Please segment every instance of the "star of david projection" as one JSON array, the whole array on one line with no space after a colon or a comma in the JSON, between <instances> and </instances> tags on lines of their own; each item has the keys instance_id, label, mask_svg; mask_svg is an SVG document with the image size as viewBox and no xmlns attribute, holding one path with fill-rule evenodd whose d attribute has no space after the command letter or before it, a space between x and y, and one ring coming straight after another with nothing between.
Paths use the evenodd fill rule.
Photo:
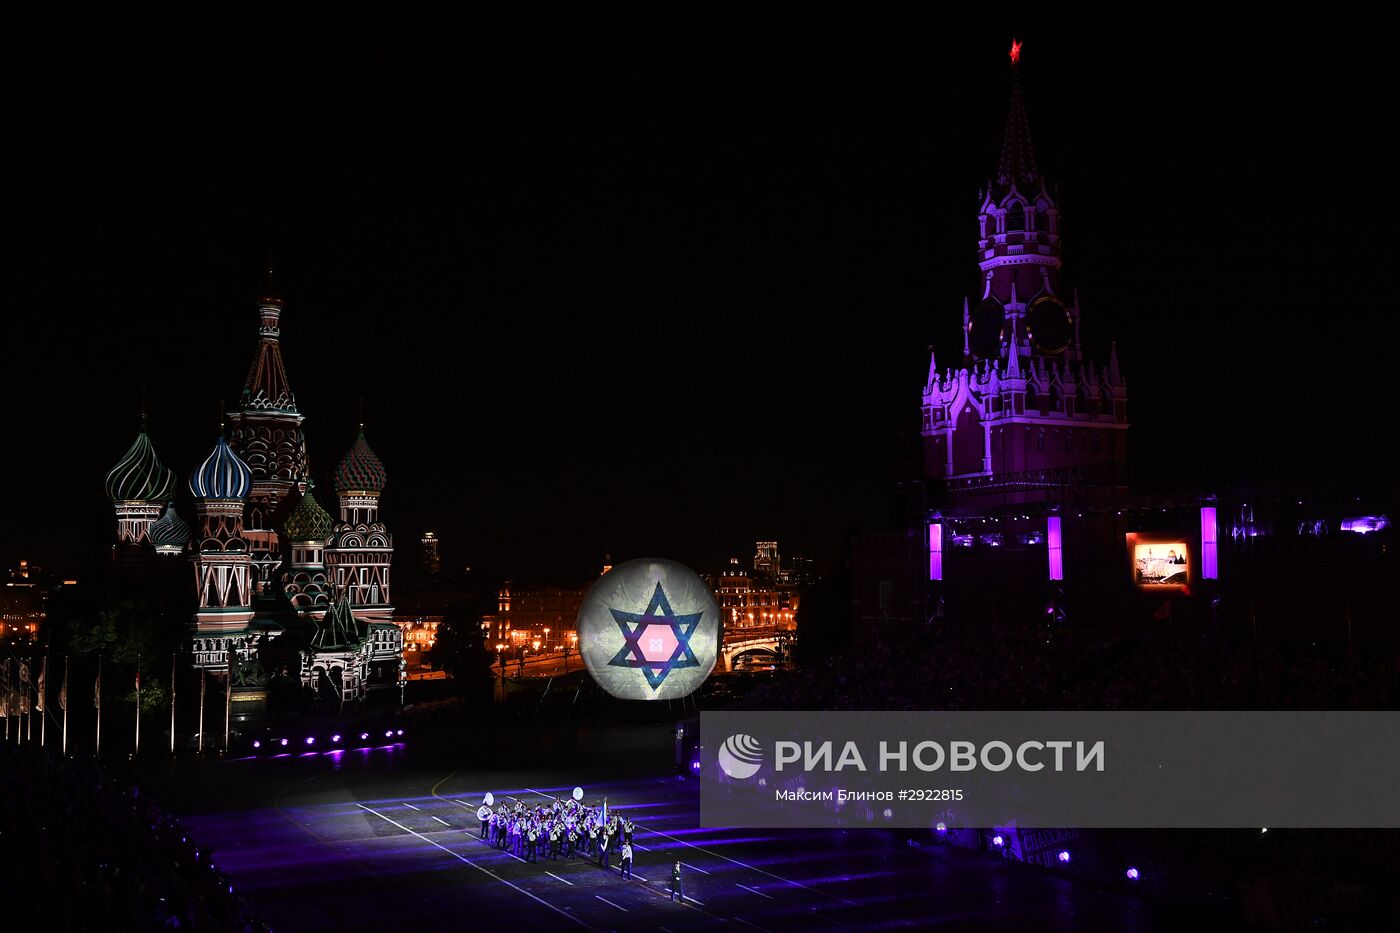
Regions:
<instances>
[{"instance_id":1,"label":"star of david projection","mask_svg":"<svg viewBox=\"0 0 1400 933\"><path fill-rule=\"evenodd\" d=\"M625 639L625 644L608 665L640 670L653 690L658 689L672 670L701 666L689 643L700 622L703 612L680 615L674 613L659 581L647 607L641 614L609 608Z\"/></svg>"}]
</instances>

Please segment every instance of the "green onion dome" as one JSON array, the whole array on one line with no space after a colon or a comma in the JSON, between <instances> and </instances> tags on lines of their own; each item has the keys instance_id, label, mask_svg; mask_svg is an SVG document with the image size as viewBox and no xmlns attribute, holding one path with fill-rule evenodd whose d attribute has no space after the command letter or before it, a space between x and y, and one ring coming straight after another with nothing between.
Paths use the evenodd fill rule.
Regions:
<instances>
[{"instance_id":1,"label":"green onion dome","mask_svg":"<svg viewBox=\"0 0 1400 933\"><path fill-rule=\"evenodd\" d=\"M286 538L291 541L323 541L329 537L333 530L333 519L319 504L313 494L314 484L308 482L307 488L285 522L283 529Z\"/></svg>"},{"instance_id":2,"label":"green onion dome","mask_svg":"<svg viewBox=\"0 0 1400 933\"><path fill-rule=\"evenodd\" d=\"M154 449L147 433L143 429L124 456L107 474L105 484L106 493L115 502L130 501L153 502L164 502L173 493L176 481L174 473L162 464Z\"/></svg>"}]
</instances>

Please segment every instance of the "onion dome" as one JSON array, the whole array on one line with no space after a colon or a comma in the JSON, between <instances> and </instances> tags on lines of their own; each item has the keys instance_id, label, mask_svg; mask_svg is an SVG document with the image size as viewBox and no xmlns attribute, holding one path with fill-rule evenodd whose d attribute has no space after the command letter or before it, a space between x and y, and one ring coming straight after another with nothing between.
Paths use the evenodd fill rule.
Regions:
<instances>
[{"instance_id":1,"label":"onion dome","mask_svg":"<svg viewBox=\"0 0 1400 933\"><path fill-rule=\"evenodd\" d=\"M356 440L335 471L335 489L341 495L377 495L386 484L387 476L381 461L368 445L362 424Z\"/></svg>"},{"instance_id":2,"label":"onion dome","mask_svg":"<svg viewBox=\"0 0 1400 933\"><path fill-rule=\"evenodd\" d=\"M252 475L250 468L229 448L222 433L215 448L190 477L189 486L191 493L198 499L239 500L246 498L251 489Z\"/></svg>"},{"instance_id":3,"label":"onion dome","mask_svg":"<svg viewBox=\"0 0 1400 933\"><path fill-rule=\"evenodd\" d=\"M285 522L283 530L288 540L295 541L323 541L331 536L333 529L333 519L319 504L313 494L314 484L308 482L307 488Z\"/></svg>"},{"instance_id":4,"label":"onion dome","mask_svg":"<svg viewBox=\"0 0 1400 933\"><path fill-rule=\"evenodd\" d=\"M129 501L161 502L168 499L175 489L175 474L161 463L144 428L119 463L106 475L105 488L107 493L114 502Z\"/></svg>"},{"instance_id":5,"label":"onion dome","mask_svg":"<svg viewBox=\"0 0 1400 933\"><path fill-rule=\"evenodd\" d=\"M178 554L183 552L191 537L191 528L175 511L173 502L169 502L163 515L150 525L147 533L157 552L163 554Z\"/></svg>"}]
</instances>

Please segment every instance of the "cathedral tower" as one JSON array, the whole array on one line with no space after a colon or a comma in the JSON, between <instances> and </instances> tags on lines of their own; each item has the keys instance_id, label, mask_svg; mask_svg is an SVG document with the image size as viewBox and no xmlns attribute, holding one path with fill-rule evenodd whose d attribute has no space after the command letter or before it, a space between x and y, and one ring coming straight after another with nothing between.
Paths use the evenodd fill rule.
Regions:
<instances>
[{"instance_id":1,"label":"cathedral tower","mask_svg":"<svg viewBox=\"0 0 1400 933\"><path fill-rule=\"evenodd\" d=\"M174 490L176 481L174 473L162 464L148 436L143 415L140 432L127 452L106 476L105 489L113 503L117 521L117 540L120 545L141 545L149 541L149 529L161 515L162 509Z\"/></svg>"},{"instance_id":2,"label":"cathedral tower","mask_svg":"<svg viewBox=\"0 0 1400 933\"><path fill-rule=\"evenodd\" d=\"M1110 495L1122 489L1126 455L1127 395L1114 346L1105 367L1089 360L1080 342L1080 310L1077 292L1067 292L1063 278L1061 222L1056 196L1038 167L1018 71L1020 44L1013 44L1010 100L996 172L979 194L976 234L979 277L975 298L962 304L963 343L960 366L939 371L932 351L922 402L925 476L943 482L950 502L1015 503L1045 499L1052 488L1063 487Z\"/></svg>"},{"instance_id":3,"label":"cathedral tower","mask_svg":"<svg viewBox=\"0 0 1400 933\"><path fill-rule=\"evenodd\" d=\"M237 408L227 413L230 426L230 446L251 472L252 484L247 499L243 534L256 575L254 583L258 593L269 592L273 575L284 558L277 531L290 496L307 475L306 445L302 429L303 415L298 411L295 395L291 391L281 353L280 324L283 304L271 270L259 304L259 344Z\"/></svg>"},{"instance_id":4,"label":"cathedral tower","mask_svg":"<svg viewBox=\"0 0 1400 933\"><path fill-rule=\"evenodd\" d=\"M325 552L325 561L336 593L345 592L357 617L389 623L392 614L390 587L390 565L393 551L392 537L378 517L379 498L387 479L383 465L368 444L361 424L356 440L335 471L335 486L339 499L339 517Z\"/></svg>"},{"instance_id":5,"label":"cathedral tower","mask_svg":"<svg viewBox=\"0 0 1400 933\"><path fill-rule=\"evenodd\" d=\"M188 486L194 497L197 521L197 542L193 559L197 589L196 636L243 634L254 613L250 557L244 534L245 501L252 487L252 471L231 449L221 433L215 448L191 476Z\"/></svg>"}]
</instances>

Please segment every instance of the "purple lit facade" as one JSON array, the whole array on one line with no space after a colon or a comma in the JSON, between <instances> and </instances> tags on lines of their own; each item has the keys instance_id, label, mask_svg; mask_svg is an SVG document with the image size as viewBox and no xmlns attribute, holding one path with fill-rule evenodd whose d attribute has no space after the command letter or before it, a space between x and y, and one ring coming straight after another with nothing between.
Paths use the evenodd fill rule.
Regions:
<instances>
[{"instance_id":1,"label":"purple lit facade","mask_svg":"<svg viewBox=\"0 0 1400 933\"><path fill-rule=\"evenodd\" d=\"M943 483L953 504L992 505L1042 501L1044 489L1068 484L1097 486L1108 497L1122 491L1126 458L1127 386L1120 370L1116 346L1109 348L1106 365L1097 364L1081 345L1079 296L1063 284L1061 218L1052 186L1038 169L1019 81L1014 78L1000 159L993 181L981 191L977 222L978 289L973 300L964 299L962 314L963 345L959 365L940 370L932 349L921 403L925 477Z\"/></svg>"}]
</instances>

